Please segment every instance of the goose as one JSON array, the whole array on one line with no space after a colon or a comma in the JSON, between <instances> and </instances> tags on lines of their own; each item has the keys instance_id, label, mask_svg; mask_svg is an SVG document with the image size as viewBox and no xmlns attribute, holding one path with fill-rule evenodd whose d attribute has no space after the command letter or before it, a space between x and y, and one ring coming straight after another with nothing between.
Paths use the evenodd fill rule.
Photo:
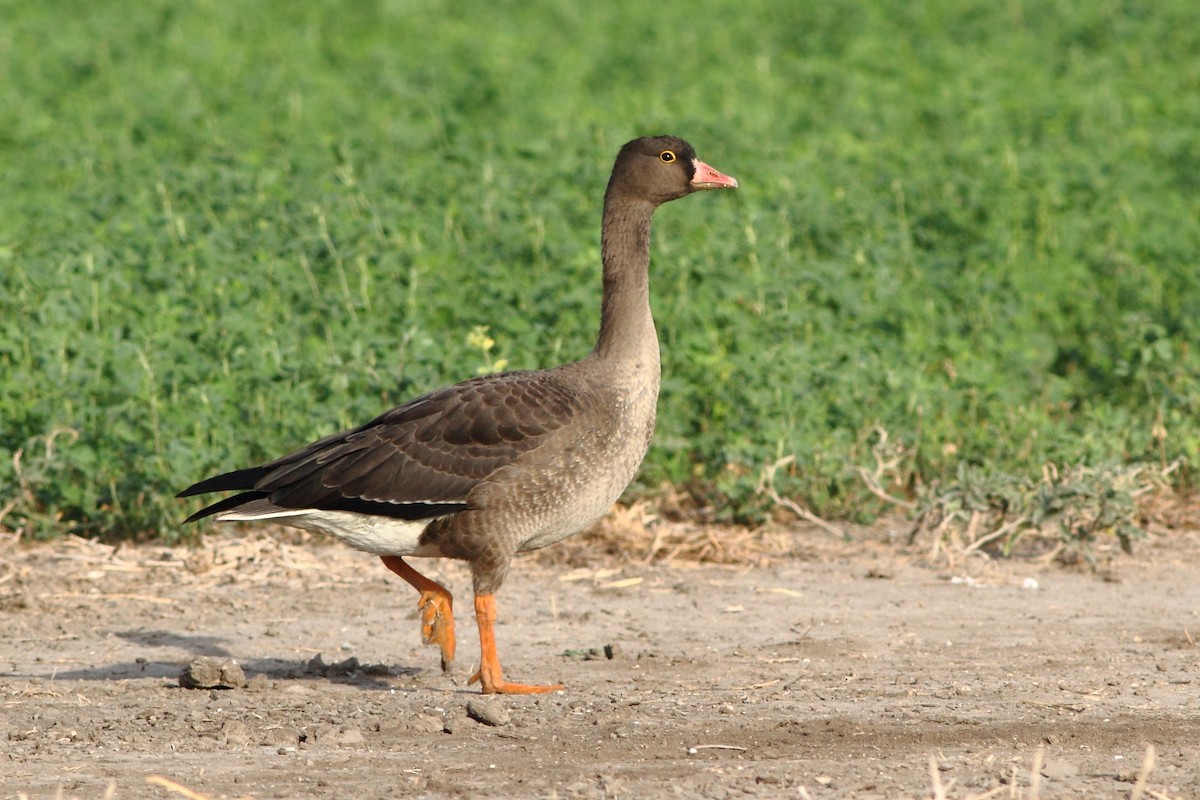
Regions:
<instances>
[{"instance_id":1,"label":"goose","mask_svg":"<svg viewBox=\"0 0 1200 800\"><path fill-rule=\"evenodd\" d=\"M223 523L270 522L330 535L351 546L379 556L385 566L416 589L423 642L440 647L442 669L450 669L456 648L452 592L410 566L409 557L437 557L464 560L470 567L481 652L479 667L467 683L480 683L482 693L533 694L561 690L562 684L536 685L511 682L504 678L495 642L496 593L503 584L515 554L548 546L577 532L603 516L631 482L649 446L655 423L660 380L659 345L650 306L648 277L652 215L659 205L703 190L737 188L738 182L698 159L690 143L671 135L631 140L619 150L604 197L601 240L603 287L599 334L593 351L581 360L544 370L507 372L477 377L415 398L354 429L330 435L271 462L210 477L181 491L180 499L215 492L238 492L190 514L188 523L210 516Z\"/></svg>"}]
</instances>

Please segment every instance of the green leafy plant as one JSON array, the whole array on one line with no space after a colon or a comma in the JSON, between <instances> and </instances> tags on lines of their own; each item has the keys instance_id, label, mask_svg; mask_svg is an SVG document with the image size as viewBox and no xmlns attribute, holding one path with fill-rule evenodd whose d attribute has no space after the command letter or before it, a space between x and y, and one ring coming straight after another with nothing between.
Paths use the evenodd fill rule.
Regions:
<instances>
[{"instance_id":1,"label":"green leafy plant","mask_svg":"<svg viewBox=\"0 0 1200 800\"><path fill-rule=\"evenodd\" d=\"M423 4L310 2L184 4L154 0L132 5L9 4L0 36L0 169L0 511L0 526L40 536L179 537L187 507L172 495L202 475L270 458L479 370L541 368L586 355L594 341L599 303L598 208L615 149L632 136L663 130L688 136L707 160L741 180L738 193L664 208L656 220L650 288L665 359L658 431L632 496L648 498L670 483L704 518L757 523L773 510L758 482L764 468L790 457L775 473L776 493L823 519L865 521L932 486L951 486L964 462L985 476L1038 475L1044 463L1148 469L1200 458L1200 91L1200 32L1192 0L1085 5L858 1L668 4L650 14L631 0L575 7L556 2ZM874 477L880 429L904 457ZM1194 481L1186 465L1169 476L1182 489ZM694 22L707 19L701 48Z\"/></svg>"},{"instance_id":2,"label":"green leafy plant","mask_svg":"<svg viewBox=\"0 0 1200 800\"><path fill-rule=\"evenodd\" d=\"M1183 463L1178 461L1165 468L1119 465L1100 467L1045 465L1039 480L984 470L964 463L960 465L952 482L934 484L921 492L917 502L915 519L910 535L910 544L920 538L928 539L933 552L945 551L953 560L977 550L1008 556L1028 538L1050 543L1054 551L1070 561L1080 557L1092 562L1092 546L1107 537L1115 538L1124 552L1133 553L1133 541L1144 538L1136 497L1166 486L1169 478Z\"/></svg>"}]
</instances>

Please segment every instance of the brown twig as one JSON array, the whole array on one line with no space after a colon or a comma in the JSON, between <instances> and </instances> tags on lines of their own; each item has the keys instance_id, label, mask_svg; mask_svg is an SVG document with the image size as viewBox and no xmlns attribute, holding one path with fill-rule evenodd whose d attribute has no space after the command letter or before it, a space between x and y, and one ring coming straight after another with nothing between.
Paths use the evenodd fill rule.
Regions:
<instances>
[{"instance_id":1,"label":"brown twig","mask_svg":"<svg viewBox=\"0 0 1200 800\"><path fill-rule=\"evenodd\" d=\"M832 534L840 538L845 535L843 530L825 520L791 500L780 496L774 486L774 477L777 470L781 467L792 463L796 460L793 454L780 459L764 467L757 489L761 493L765 493L772 502L787 509L799 517L812 523Z\"/></svg>"}]
</instances>

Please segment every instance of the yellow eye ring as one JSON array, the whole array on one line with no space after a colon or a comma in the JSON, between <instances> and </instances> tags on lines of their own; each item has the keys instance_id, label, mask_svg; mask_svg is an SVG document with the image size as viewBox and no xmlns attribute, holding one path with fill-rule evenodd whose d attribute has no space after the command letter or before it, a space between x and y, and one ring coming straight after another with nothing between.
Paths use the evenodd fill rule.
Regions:
<instances>
[{"instance_id":1,"label":"yellow eye ring","mask_svg":"<svg viewBox=\"0 0 1200 800\"><path fill-rule=\"evenodd\" d=\"M676 155L673 151L669 150L665 150L660 153L659 159L664 163L672 163L676 161Z\"/></svg>"}]
</instances>

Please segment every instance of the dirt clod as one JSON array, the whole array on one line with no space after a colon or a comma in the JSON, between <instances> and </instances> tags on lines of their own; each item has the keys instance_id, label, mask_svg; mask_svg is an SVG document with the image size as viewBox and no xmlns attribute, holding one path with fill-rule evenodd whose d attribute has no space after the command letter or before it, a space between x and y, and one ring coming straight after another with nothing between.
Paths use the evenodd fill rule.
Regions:
<instances>
[{"instance_id":1,"label":"dirt clod","mask_svg":"<svg viewBox=\"0 0 1200 800\"><path fill-rule=\"evenodd\" d=\"M192 661L179 675L179 686L191 689L232 689L246 687L247 681L244 672L239 664L232 659L220 659L209 657L199 657Z\"/></svg>"},{"instance_id":2,"label":"dirt clod","mask_svg":"<svg viewBox=\"0 0 1200 800\"><path fill-rule=\"evenodd\" d=\"M390 674L390 670L387 664L363 664L355 655L343 660L326 664L321 654L317 654L308 661L303 670L305 674L331 678L338 678L354 676L364 676L371 677L386 676Z\"/></svg>"},{"instance_id":3,"label":"dirt clod","mask_svg":"<svg viewBox=\"0 0 1200 800\"><path fill-rule=\"evenodd\" d=\"M493 698L476 698L467 702L466 714L473 719L486 725L497 727L507 725L511 719L511 715L508 709L503 705L503 701Z\"/></svg>"},{"instance_id":4,"label":"dirt clod","mask_svg":"<svg viewBox=\"0 0 1200 800\"><path fill-rule=\"evenodd\" d=\"M445 722L442 717L424 713L419 713L407 718L402 724L394 727L394 733L423 733L427 734L440 733L445 730ZM390 732L385 728L383 732Z\"/></svg>"}]
</instances>

